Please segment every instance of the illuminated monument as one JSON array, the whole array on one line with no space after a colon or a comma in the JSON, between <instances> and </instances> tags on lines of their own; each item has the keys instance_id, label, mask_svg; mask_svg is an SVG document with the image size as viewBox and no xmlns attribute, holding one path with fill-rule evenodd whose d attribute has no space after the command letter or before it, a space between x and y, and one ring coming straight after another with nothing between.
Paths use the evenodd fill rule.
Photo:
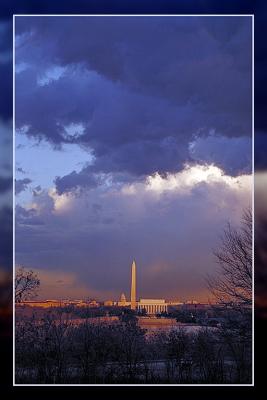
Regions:
<instances>
[{"instance_id":1,"label":"illuminated monument","mask_svg":"<svg viewBox=\"0 0 267 400\"><path fill-rule=\"evenodd\" d=\"M118 302L116 302L116 305L122 307L129 307L133 310L135 310L141 313L145 312L148 315L154 315L163 313L168 311L168 303L163 299L141 299L137 300L136 291L136 264L134 259L131 266L131 284L130 301L127 301L126 297L124 293L122 293Z\"/></svg>"},{"instance_id":2,"label":"illuminated monument","mask_svg":"<svg viewBox=\"0 0 267 400\"><path fill-rule=\"evenodd\" d=\"M137 302L136 295L136 265L135 260L133 260L131 270L131 289L130 308L133 310L138 310L138 312L140 312L144 311L149 315L153 315L167 311L167 307L168 305L164 299L141 299ZM123 293L120 300L119 305L123 305L125 306L129 304L126 300L126 299Z\"/></svg>"},{"instance_id":3,"label":"illuminated monument","mask_svg":"<svg viewBox=\"0 0 267 400\"><path fill-rule=\"evenodd\" d=\"M132 263L131 274L131 309L134 310L135 310L137 305L136 300L136 266L135 261L134 259Z\"/></svg>"}]
</instances>

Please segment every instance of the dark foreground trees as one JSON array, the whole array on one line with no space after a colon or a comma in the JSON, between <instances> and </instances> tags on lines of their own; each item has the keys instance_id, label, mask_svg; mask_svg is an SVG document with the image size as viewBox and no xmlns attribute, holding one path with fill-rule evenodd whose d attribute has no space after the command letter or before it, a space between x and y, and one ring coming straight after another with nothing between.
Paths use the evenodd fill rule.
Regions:
<instances>
[{"instance_id":1,"label":"dark foreground trees","mask_svg":"<svg viewBox=\"0 0 267 400\"><path fill-rule=\"evenodd\" d=\"M246 382L251 380L252 368L252 292L253 276L252 261L253 257L252 250L253 243L252 242L252 214L249 208L243 214L240 229L233 228L231 224L228 224L221 238L221 246L214 252L219 268L217 275L208 279L208 286L212 294L220 306L218 314L223 314L224 318L218 333L220 340L224 344L227 356L232 360L232 366L239 382Z\"/></svg>"},{"instance_id":2,"label":"dark foreground trees","mask_svg":"<svg viewBox=\"0 0 267 400\"><path fill-rule=\"evenodd\" d=\"M196 331L191 332L180 328L167 331L146 332L139 327L137 317L129 311L121 314L117 321L104 323L91 318L89 313L78 325L72 317L73 310L58 309L47 313L43 319L32 317L18 320L16 324L16 383L88 383L92 384L139 383L214 383L251 383L252 361L252 321L251 317L252 289L252 223L251 212L246 212L241 227L238 231L229 224L222 237L222 247L215 253L220 269L218 275L209 281L210 289L219 303L218 312L221 322L220 327L212 328L203 327ZM33 293L38 286L38 279L32 275L21 274L18 280L18 299ZM30 286L31 278L34 278Z\"/></svg>"},{"instance_id":3,"label":"dark foreground trees","mask_svg":"<svg viewBox=\"0 0 267 400\"><path fill-rule=\"evenodd\" d=\"M53 312L41 320L33 317L28 319L18 320L16 326L16 383L89 383L93 384L134 383L250 383L250 364L246 356L248 353L246 341L242 341L237 335L232 335L232 330L223 332L215 328L203 328L193 333L180 328L166 332L157 331L153 333L147 333L139 327L136 319L132 318L112 323L91 322L89 318L79 325L75 325L75 320L70 320L70 314Z\"/></svg>"},{"instance_id":4,"label":"dark foreground trees","mask_svg":"<svg viewBox=\"0 0 267 400\"><path fill-rule=\"evenodd\" d=\"M35 315L25 320L16 322L16 330L15 334L16 341L15 345L16 357L16 369L19 365L20 375L21 379L34 379L38 382L47 383L61 383L66 381L69 374L69 354L71 354L73 349L73 327L67 317L61 313L49 314L44 318L40 320L36 319Z\"/></svg>"}]
</instances>

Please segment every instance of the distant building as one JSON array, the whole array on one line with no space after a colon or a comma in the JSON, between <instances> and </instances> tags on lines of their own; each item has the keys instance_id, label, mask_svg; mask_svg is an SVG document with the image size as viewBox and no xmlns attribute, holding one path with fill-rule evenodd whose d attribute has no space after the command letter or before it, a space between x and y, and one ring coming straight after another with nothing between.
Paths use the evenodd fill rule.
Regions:
<instances>
[{"instance_id":1,"label":"distant building","mask_svg":"<svg viewBox=\"0 0 267 400\"><path fill-rule=\"evenodd\" d=\"M124 293L122 293L120 297L120 299L117 304L120 307L127 307L131 306L131 302L128 302Z\"/></svg>"},{"instance_id":2,"label":"distant building","mask_svg":"<svg viewBox=\"0 0 267 400\"><path fill-rule=\"evenodd\" d=\"M131 268L131 290L130 294L131 294L130 302L127 302L126 297L122 292L120 300L117 304L119 306L126 306L130 305L131 309L141 312L144 310L148 315L153 315L167 311L168 304L166 303L164 299L141 299L137 302L136 279L136 264L134 259Z\"/></svg>"},{"instance_id":3,"label":"distant building","mask_svg":"<svg viewBox=\"0 0 267 400\"><path fill-rule=\"evenodd\" d=\"M185 310L191 311L198 310L206 310L211 308L211 305L208 303L199 303L195 301L191 301L193 302L187 302L182 305L182 309Z\"/></svg>"},{"instance_id":4,"label":"distant building","mask_svg":"<svg viewBox=\"0 0 267 400\"><path fill-rule=\"evenodd\" d=\"M95 300L91 300L86 303L88 307L93 307L91 308L98 307L100 306L99 302L98 302Z\"/></svg>"},{"instance_id":5,"label":"distant building","mask_svg":"<svg viewBox=\"0 0 267 400\"><path fill-rule=\"evenodd\" d=\"M104 302L104 306L114 306L115 305L114 301L110 300L108 300Z\"/></svg>"},{"instance_id":6,"label":"distant building","mask_svg":"<svg viewBox=\"0 0 267 400\"><path fill-rule=\"evenodd\" d=\"M184 303L180 301L168 301L168 305L171 306L182 306Z\"/></svg>"},{"instance_id":7,"label":"distant building","mask_svg":"<svg viewBox=\"0 0 267 400\"><path fill-rule=\"evenodd\" d=\"M48 300L40 301L42 300L36 301L32 301L34 300L28 301L24 301L17 304L20 306L38 307L42 308L61 307L71 306L80 307L98 307L99 305L100 304L95 301L93 301L87 302L83 300L72 300L67 299L63 300Z\"/></svg>"},{"instance_id":8,"label":"distant building","mask_svg":"<svg viewBox=\"0 0 267 400\"><path fill-rule=\"evenodd\" d=\"M21 306L26 305L32 307L40 307L44 308L73 306L78 307L98 307L103 305L107 307L111 307L115 306L122 307L127 307L139 312L143 312L150 316L167 312L172 312L176 310L187 310L191 312L198 310L207 310L211 308L211 305L206 303L200 303L195 300L187 301L183 303L177 300L168 302L164 299L142 299L137 300L136 279L136 263L134 259L131 266L130 302L128 301L124 293L121 294L119 301L107 300L100 303L93 299L81 300L71 300L67 299L63 300L28 301L26 301L17 304Z\"/></svg>"},{"instance_id":9,"label":"distant building","mask_svg":"<svg viewBox=\"0 0 267 400\"><path fill-rule=\"evenodd\" d=\"M152 315L159 314L163 312L167 312L168 308L168 304L166 303L164 299L140 299L138 303L137 302L137 307L138 311L142 312L142 310L145 310L147 314Z\"/></svg>"},{"instance_id":10,"label":"distant building","mask_svg":"<svg viewBox=\"0 0 267 400\"><path fill-rule=\"evenodd\" d=\"M19 303L17 303L18 306L22 306L37 307L45 308L56 307L61 307L64 305L62 301L58 300L50 300L40 301L36 301L30 300L32 301L23 301Z\"/></svg>"},{"instance_id":11,"label":"distant building","mask_svg":"<svg viewBox=\"0 0 267 400\"><path fill-rule=\"evenodd\" d=\"M122 303L126 303L126 297L124 293L122 293L120 298L120 302Z\"/></svg>"},{"instance_id":12,"label":"distant building","mask_svg":"<svg viewBox=\"0 0 267 400\"><path fill-rule=\"evenodd\" d=\"M180 310L183 306L184 303L183 303L179 301L168 301L168 311L171 312L175 311L176 310Z\"/></svg>"}]
</instances>

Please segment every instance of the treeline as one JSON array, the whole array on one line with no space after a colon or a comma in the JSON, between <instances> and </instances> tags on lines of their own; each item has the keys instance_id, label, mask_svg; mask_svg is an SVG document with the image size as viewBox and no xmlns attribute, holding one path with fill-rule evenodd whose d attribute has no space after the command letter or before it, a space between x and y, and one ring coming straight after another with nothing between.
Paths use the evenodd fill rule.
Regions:
<instances>
[{"instance_id":1,"label":"treeline","mask_svg":"<svg viewBox=\"0 0 267 400\"><path fill-rule=\"evenodd\" d=\"M122 315L118 322L111 324L93 324L88 317L81 325L73 326L72 320L68 318L66 312L48 313L42 320L32 318L16 321L16 383L66 384L71 383L109 384L116 383L231 383L251 383L251 333L245 320L243 325L239 323L235 326L232 321L218 329L212 329L202 328L198 333L190 334L182 329L178 329L167 332L158 332L148 335L138 326L136 318L131 314Z\"/></svg>"},{"instance_id":2,"label":"treeline","mask_svg":"<svg viewBox=\"0 0 267 400\"><path fill-rule=\"evenodd\" d=\"M74 317L81 318L94 318L108 316L117 316L119 317L125 314L132 314L138 316L148 316L145 310L135 312L129 308L114 306L86 307L78 307L74 305L67 305L69 306L55 308L56 311L61 312L63 311L70 314ZM177 309L171 306L169 312L163 312L156 315L155 317L172 318L179 322L186 323L190 323L203 324L208 325L212 320L212 316L217 316L220 310L216 310L214 313L214 307L212 306L207 310L193 310Z\"/></svg>"}]
</instances>

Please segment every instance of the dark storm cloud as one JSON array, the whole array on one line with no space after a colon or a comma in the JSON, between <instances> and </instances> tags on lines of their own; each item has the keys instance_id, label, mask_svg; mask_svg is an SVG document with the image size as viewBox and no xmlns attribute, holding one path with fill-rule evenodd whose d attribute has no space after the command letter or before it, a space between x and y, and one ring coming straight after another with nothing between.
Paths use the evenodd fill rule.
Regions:
<instances>
[{"instance_id":1,"label":"dark storm cloud","mask_svg":"<svg viewBox=\"0 0 267 400\"><path fill-rule=\"evenodd\" d=\"M13 181L12 177L4 177L0 176L0 193L3 193L9 191L12 187Z\"/></svg>"},{"instance_id":2,"label":"dark storm cloud","mask_svg":"<svg viewBox=\"0 0 267 400\"><path fill-rule=\"evenodd\" d=\"M229 175L240 175L245 173L251 173L252 169L252 162L251 158L252 150L252 138L246 137L237 137L229 138L222 136L215 135L211 133L208 137L196 137L194 141L190 145L190 154L193 159L201 163L214 163L219 167L225 170ZM227 151L223 151L222 149L227 149Z\"/></svg>"},{"instance_id":3,"label":"dark storm cloud","mask_svg":"<svg viewBox=\"0 0 267 400\"><path fill-rule=\"evenodd\" d=\"M257 13L255 17L255 85L255 128L257 132L265 132L265 142L267 142L267 134L266 136L267 128L266 107L267 99L267 95L264 83L267 81L267 49L265 40L261 39L266 36L266 22L267 2L257 2ZM267 164L267 159L265 156L265 160L264 164L266 170ZM255 161L257 158L257 150L260 150L256 148L255 151Z\"/></svg>"},{"instance_id":4,"label":"dark storm cloud","mask_svg":"<svg viewBox=\"0 0 267 400\"><path fill-rule=\"evenodd\" d=\"M12 44L12 24L7 21L0 21L0 67L1 85L0 108L0 115L1 119L6 120L10 119L12 116L12 61L13 57Z\"/></svg>"},{"instance_id":5,"label":"dark storm cloud","mask_svg":"<svg viewBox=\"0 0 267 400\"><path fill-rule=\"evenodd\" d=\"M55 182L56 187L59 194L70 191L74 189L78 189L80 187L90 188L94 188L98 186L98 183L100 183L98 178L92 174L84 173L85 172L78 173L74 170L73 172L65 176L61 177L56 177Z\"/></svg>"},{"instance_id":6,"label":"dark storm cloud","mask_svg":"<svg viewBox=\"0 0 267 400\"><path fill-rule=\"evenodd\" d=\"M21 60L37 62L46 65L50 63L68 65L74 63L84 63L89 70L93 70L113 81L123 83L135 90L154 96L163 97L177 105L193 102L210 111L233 113L238 116L239 132L234 132L230 125L228 129L230 135L251 134L246 124L249 120L251 113L251 35L251 18L186 18L180 17L160 18L141 17L113 18L89 18L80 19L66 18L62 19L52 18L18 19L16 26L18 34L26 35L32 32L32 42L29 37L30 46L25 43ZM43 46L43 53L38 46ZM240 117L245 118L244 123Z\"/></svg>"},{"instance_id":7,"label":"dark storm cloud","mask_svg":"<svg viewBox=\"0 0 267 400\"><path fill-rule=\"evenodd\" d=\"M12 230L12 221L13 215L12 208L7 206L5 206L0 208L0 233L1 237L0 244L0 267L9 268L13 267L12 266L12 237L13 239Z\"/></svg>"},{"instance_id":8,"label":"dark storm cloud","mask_svg":"<svg viewBox=\"0 0 267 400\"><path fill-rule=\"evenodd\" d=\"M32 189L32 192L33 196L38 196L42 191L42 187L39 185L35 187Z\"/></svg>"},{"instance_id":9,"label":"dark storm cloud","mask_svg":"<svg viewBox=\"0 0 267 400\"><path fill-rule=\"evenodd\" d=\"M12 229L13 225L12 220L12 189L13 185L12 168L12 125L7 121L5 121L4 114L1 114L1 108L0 109L0 181L0 268L8 269L12 268ZM0 107L1 107L1 103L5 97L4 93L2 90L2 79L1 84ZM5 83L3 83L4 87Z\"/></svg>"},{"instance_id":10,"label":"dark storm cloud","mask_svg":"<svg viewBox=\"0 0 267 400\"><path fill-rule=\"evenodd\" d=\"M12 171L12 127L11 122L5 121L0 118L0 198L1 202L9 203L11 200L11 192L13 184ZM0 96L1 97L5 96Z\"/></svg>"},{"instance_id":11,"label":"dark storm cloud","mask_svg":"<svg viewBox=\"0 0 267 400\"><path fill-rule=\"evenodd\" d=\"M50 4L38 4L34 1L21 1L19 2L6 0L1 1L1 23L5 30L1 44L3 50L12 53L12 14L17 13L35 13L38 9L38 13L47 13L48 11L54 13L85 13L102 13L118 11L123 13L151 13L152 9L156 13L162 13L165 9L167 13L207 13L211 14L222 13L235 13L255 14L255 107L255 128L260 131L266 131L267 125L267 120L265 111L266 99L266 92L264 82L266 81L267 61L267 53L264 37L266 37L266 25L265 21L266 11L266 2L259 0L254 1L216 2L212 1L198 2L191 2L187 0L177 2L162 0L164 1L146 1L141 4L129 4L122 1L116 1L116 10L113 2L109 4L105 3L104 8L100 1L84 4L83 0L72 2L64 2L64 4L54 2ZM0 96L0 117L5 118L12 118L12 61L4 65L1 63L1 89L4 95ZM25 21L24 27L17 28L27 30L28 21ZM266 169L266 157L262 164ZM255 154L255 160L257 163L257 148ZM223 28L220 26L221 35L223 35ZM212 24L213 17L209 20ZM218 29L215 25L214 30Z\"/></svg>"},{"instance_id":12,"label":"dark storm cloud","mask_svg":"<svg viewBox=\"0 0 267 400\"><path fill-rule=\"evenodd\" d=\"M21 173L23 174L27 173L22 169L24 168L18 167L16 170Z\"/></svg>"},{"instance_id":13,"label":"dark storm cloud","mask_svg":"<svg viewBox=\"0 0 267 400\"><path fill-rule=\"evenodd\" d=\"M261 132L257 131L259 132L255 132L255 139L254 143L255 155L255 169L259 171L266 170L267 150L267 133L265 132Z\"/></svg>"},{"instance_id":14,"label":"dark storm cloud","mask_svg":"<svg viewBox=\"0 0 267 400\"><path fill-rule=\"evenodd\" d=\"M25 226L37 226L44 225L44 223L43 219L39 217L34 209L26 209L22 207L19 205L17 205L15 210L16 214L16 222L18 225Z\"/></svg>"},{"instance_id":15,"label":"dark storm cloud","mask_svg":"<svg viewBox=\"0 0 267 400\"><path fill-rule=\"evenodd\" d=\"M17 180L16 178L15 185L15 193L18 194L27 189L28 185L32 182L32 180L28 178L23 178L25 179L19 179Z\"/></svg>"},{"instance_id":16,"label":"dark storm cloud","mask_svg":"<svg viewBox=\"0 0 267 400\"><path fill-rule=\"evenodd\" d=\"M0 64L7 64L12 63L12 25L7 21L0 21Z\"/></svg>"},{"instance_id":17,"label":"dark storm cloud","mask_svg":"<svg viewBox=\"0 0 267 400\"><path fill-rule=\"evenodd\" d=\"M181 169L184 162L192 160L188 150L188 144L196 134L205 137L213 130L226 138L251 136L251 24L250 18L227 18L223 20L206 18L18 18L16 23L17 43L17 64L27 66L16 76L16 128L25 128L28 135L46 139L58 147L62 142L78 143L94 152L95 162L91 167L85 166L81 173L74 172L68 177L63 177L68 190L89 181L92 173L120 171L138 177L157 172L172 172ZM83 132L79 135L66 135L66 127L74 123L83 125ZM222 166L226 169L236 158L235 154ZM225 153L231 145L230 141L224 148ZM64 191L65 183L59 190ZM233 174L238 172L233 166Z\"/></svg>"}]
</instances>

